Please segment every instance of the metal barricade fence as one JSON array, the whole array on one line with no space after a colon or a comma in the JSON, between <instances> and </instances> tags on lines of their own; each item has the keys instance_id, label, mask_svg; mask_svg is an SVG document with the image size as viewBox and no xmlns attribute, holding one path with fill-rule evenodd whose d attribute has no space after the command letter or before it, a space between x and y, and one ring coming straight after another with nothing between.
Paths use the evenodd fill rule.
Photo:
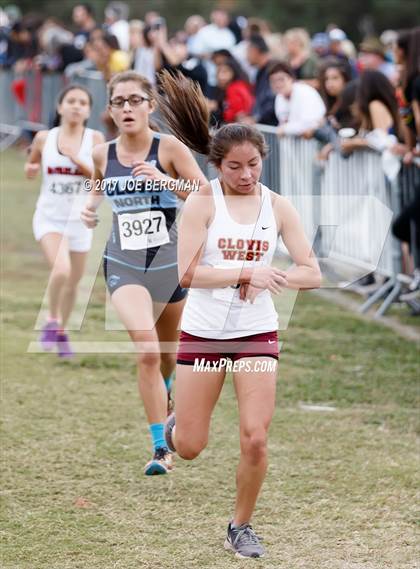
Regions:
<instances>
[{"instance_id":1,"label":"metal barricade fence","mask_svg":"<svg viewBox=\"0 0 420 569\"><path fill-rule=\"evenodd\" d=\"M262 182L273 190L291 199L301 215L307 235L315 244L315 251L319 255L364 269L374 269L388 277L395 277L401 270L401 256L399 243L388 234L379 261L374 256L387 229L388 220L379 214L367 215L363 208L358 211L353 208L349 200L350 196L363 196L377 199L396 214L400 211L401 203L412 197L413 188L420 178L419 167L403 168L398 183L391 184L387 182L381 166L381 156L371 151L359 151L346 158L334 152L330 156L323 170L317 165L316 156L320 146L315 140L306 140L296 137L277 137L275 126L257 125L263 134L269 147L269 154L263 165ZM58 93L66 83L63 75L32 72L23 76L26 82L24 107L18 105L11 91L12 82L15 78L12 72L1 70L0 75L0 85L3 97L0 107L0 119L6 130L20 121L33 121L43 123L47 129L51 127ZM72 78L72 82L86 86L92 94L93 106L88 125L95 129L105 130L101 117L107 102L105 83L98 72L85 72ZM332 235L328 227L320 228L329 219L340 219L345 225L345 229ZM212 179L217 172L202 155L196 157L206 176Z\"/></svg>"},{"instance_id":2,"label":"metal barricade fence","mask_svg":"<svg viewBox=\"0 0 420 569\"><path fill-rule=\"evenodd\" d=\"M27 124L38 123L40 127L51 128L54 119L58 94L69 81L62 74L54 73L42 73L38 71L30 71L16 78L12 71L0 70L0 86L2 94L2 101L0 107L0 123L4 125L21 125L25 129ZM100 72L86 72L73 76L72 83L80 84L88 88L92 95L93 104L88 126L95 129L104 130L104 126L101 116L106 107L106 84ZM21 89L23 101L19 103L12 91L13 81L22 81Z\"/></svg>"}]
</instances>

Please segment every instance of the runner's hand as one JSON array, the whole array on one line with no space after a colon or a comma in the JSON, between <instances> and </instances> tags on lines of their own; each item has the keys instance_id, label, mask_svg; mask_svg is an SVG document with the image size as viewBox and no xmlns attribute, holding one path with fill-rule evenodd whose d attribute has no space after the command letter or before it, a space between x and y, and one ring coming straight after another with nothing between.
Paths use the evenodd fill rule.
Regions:
<instances>
[{"instance_id":1,"label":"runner's hand","mask_svg":"<svg viewBox=\"0 0 420 569\"><path fill-rule=\"evenodd\" d=\"M40 164L38 163L26 163L24 167L24 171L27 178L31 179L35 178L38 174L40 169Z\"/></svg>"},{"instance_id":2,"label":"runner's hand","mask_svg":"<svg viewBox=\"0 0 420 569\"><path fill-rule=\"evenodd\" d=\"M98 225L99 221L99 217L94 208L89 206L85 206L85 207L82 211L80 216L81 220L85 225L87 227L91 229L95 228Z\"/></svg>"},{"instance_id":3,"label":"runner's hand","mask_svg":"<svg viewBox=\"0 0 420 569\"><path fill-rule=\"evenodd\" d=\"M131 173L133 177L143 176L148 179L157 180L166 180L170 178L164 174L153 165L145 161L141 161L133 163L133 168Z\"/></svg>"},{"instance_id":4,"label":"runner's hand","mask_svg":"<svg viewBox=\"0 0 420 569\"><path fill-rule=\"evenodd\" d=\"M249 284L242 284L240 287L239 296L240 294L240 299L244 301L249 301L252 305L257 297L262 291L263 293L263 289L257 288Z\"/></svg>"},{"instance_id":5,"label":"runner's hand","mask_svg":"<svg viewBox=\"0 0 420 569\"><path fill-rule=\"evenodd\" d=\"M261 266L263 267L258 267L253 270L249 284L256 288L262 289L266 289L275 294L281 293L282 289L288 286L287 275L285 272L273 267L267 266Z\"/></svg>"}]
</instances>

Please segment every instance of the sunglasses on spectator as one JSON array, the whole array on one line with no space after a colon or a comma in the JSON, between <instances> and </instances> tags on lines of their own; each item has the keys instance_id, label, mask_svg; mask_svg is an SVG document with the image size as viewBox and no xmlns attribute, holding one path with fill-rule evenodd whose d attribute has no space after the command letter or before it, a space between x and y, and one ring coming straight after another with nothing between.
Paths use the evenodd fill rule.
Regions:
<instances>
[{"instance_id":1,"label":"sunglasses on spectator","mask_svg":"<svg viewBox=\"0 0 420 569\"><path fill-rule=\"evenodd\" d=\"M122 108L127 101L130 107L137 107L141 105L144 101L150 101L149 98L138 95L131 95L127 98L121 97L117 97L110 99L109 103L111 107L116 108Z\"/></svg>"}]
</instances>

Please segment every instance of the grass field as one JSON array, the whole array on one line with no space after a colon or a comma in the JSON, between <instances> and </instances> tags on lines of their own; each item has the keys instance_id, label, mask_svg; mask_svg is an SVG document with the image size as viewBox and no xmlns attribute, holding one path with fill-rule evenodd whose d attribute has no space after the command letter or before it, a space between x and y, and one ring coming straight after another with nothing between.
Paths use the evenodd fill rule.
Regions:
<instances>
[{"instance_id":1,"label":"grass field","mask_svg":"<svg viewBox=\"0 0 420 569\"><path fill-rule=\"evenodd\" d=\"M270 569L416 569L419 557L419 518L415 498L419 485L417 440L419 384L419 347L375 323L363 321L355 315L307 293L299 295L290 327L283 337L284 344L279 373L277 409L270 433L270 469L253 522L258 533L264 536L269 555L265 560L240 562L222 550L227 521L233 506L235 469L238 455L237 413L231 381L227 381L214 417L209 448L191 464L178 459L175 473L165 477L144 478L142 468L150 453L144 414L137 397L133 355L83 354L66 363L49 354L27 354L28 343L37 337L33 329L48 275L31 230L31 219L39 184L22 180L22 156L11 150L2 156L3 283L2 288L2 569L222 569L255 566ZM82 332L76 336L84 340L104 337L104 283L99 275ZM336 410L320 412L308 411L300 403L326 403ZM114 331L105 336L125 340L125 333Z\"/></svg>"}]
</instances>

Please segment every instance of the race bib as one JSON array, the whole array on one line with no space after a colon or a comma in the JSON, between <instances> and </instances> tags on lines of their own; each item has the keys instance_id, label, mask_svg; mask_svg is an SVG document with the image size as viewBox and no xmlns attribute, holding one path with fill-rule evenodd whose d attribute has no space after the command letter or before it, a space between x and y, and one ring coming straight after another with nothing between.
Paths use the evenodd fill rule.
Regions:
<instances>
[{"instance_id":1,"label":"race bib","mask_svg":"<svg viewBox=\"0 0 420 569\"><path fill-rule=\"evenodd\" d=\"M70 196L77 195L82 193L84 189L82 181L72 181L68 182L53 182L49 189L52 194L59 195Z\"/></svg>"},{"instance_id":2,"label":"race bib","mask_svg":"<svg viewBox=\"0 0 420 569\"><path fill-rule=\"evenodd\" d=\"M166 225L166 219L163 211L151 211L143 212L118 214L118 218L120 241L122 250L140 250L163 245L170 242L168 231Z\"/></svg>"}]
</instances>

